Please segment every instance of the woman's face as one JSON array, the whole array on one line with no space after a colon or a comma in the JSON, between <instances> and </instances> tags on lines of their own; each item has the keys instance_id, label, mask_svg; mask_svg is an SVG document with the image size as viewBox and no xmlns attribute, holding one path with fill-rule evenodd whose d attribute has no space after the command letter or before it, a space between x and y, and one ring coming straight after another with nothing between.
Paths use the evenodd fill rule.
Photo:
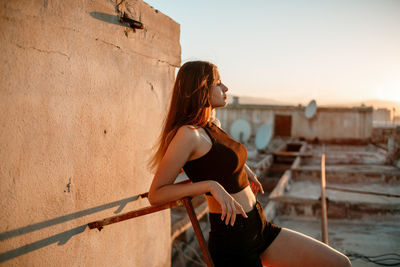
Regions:
<instances>
[{"instance_id":1,"label":"woman's face","mask_svg":"<svg viewBox=\"0 0 400 267\"><path fill-rule=\"evenodd\" d=\"M211 106L214 108L222 107L226 106L227 102L226 101L227 98L226 93L228 90L228 89L221 81L218 74L218 79L215 85L213 85L210 89L210 98Z\"/></svg>"}]
</instances>

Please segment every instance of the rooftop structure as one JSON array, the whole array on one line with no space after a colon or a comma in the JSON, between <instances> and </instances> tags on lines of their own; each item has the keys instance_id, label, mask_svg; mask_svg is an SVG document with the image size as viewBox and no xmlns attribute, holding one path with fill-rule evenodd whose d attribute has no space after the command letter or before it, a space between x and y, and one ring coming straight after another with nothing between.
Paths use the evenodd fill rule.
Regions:
<instances>
[{"instance_id":1,"label":"rooftop structure","mask_svg":"<svg viewBox=\"0 0 400 267\"><path fill-rule=\"evenodd\" d=\"M385 156L381 150L370 145L364 146L313 145L305 144L303 151L306 156L298 156L298 164L292 164L279 184L265 201L266 207L265 212L269 219L282 226L301 232L321 241L321 206L320 202L321 192L320 178L321 174L321 153L326 153L327 203L329 245L349 256L352 261L353 266L377 266L376 263L366 262L365 258L383 262L387 264L392 263L400 264L400 255L396 257L381 256L380 258L371 258L374 256L392 253L399 253L400 239L400 168L385 164ZM268 174L263 179L268 179Z\"/></svg>"},{"instance_id":2,"label":"rooftop structure","mask_svg":"<svg viewBox=\"0 0 400 267\"><path fill-rule=\"evenodd\" d=\"M329 245L348 255L354 266L375 266L379 263L392 264L400 264L399 246L400 248L400 169L390 162L387 141L391 138L396 141L396 129L374 136L370 135L365 139L359 134L372 127L372 120L367 119L369 125L353 123L352 135L337 137L331 129L332 125L319 122L331 136L316 139L293 136L295 126L291 128L290 135L275 134L265 149L256 149L254 131L246 144L248 151L248 165L254 169L263 185L265 194L257 196L264 207L264 213L269 220L277 224L300 232L322 241L321 222L321 155L325 153L326 173L326 189ZM229 106L226 111L219 111L218 115L225 129L229 132L230 124L236 120L246 118L253 128L266 122L274 123L275 116L285 112L294 117L302 116L303 108L286 106L240 105L236 104L236 107ZM202 266L203 263L198 244L189 231L175 239L173 243L173 253L174 266ZM340 109L327 107L318 109L317 114L326 112L324 119L329 120L336 127L343 127L336 132L342 131L351 126L334 117L339 113L343 113L342 118L353 118L355 122L361 118L369 118L373 109L364 107ZM203 231L206 237L209 231L206 214L201 221ZM318 120L313 122L303 122L311 129ZM175 216L176 223L182 221L183 217ZM381 140L375 144L372 140ZM203 200L199 199L199 208Z\"/></svg>"}]
</instances>

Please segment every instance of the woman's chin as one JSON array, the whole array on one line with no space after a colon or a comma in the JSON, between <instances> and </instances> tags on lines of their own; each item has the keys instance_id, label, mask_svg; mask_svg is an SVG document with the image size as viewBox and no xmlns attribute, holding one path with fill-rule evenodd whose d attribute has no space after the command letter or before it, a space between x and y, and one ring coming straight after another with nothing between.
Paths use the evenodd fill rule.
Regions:
<instances>
[{"instance_id":1,"label":"woman's chin","mask_svg":"<svg viewBox=\"0 0 400 267\"><path fill-rule=\"evenodd\" d=\"M225 103L221 103L221 104L216 106L215 108L222 108L226 106L227 105L226 101Z\"/></svg>"},{"instance_id":2,"label":"woman's chin","mask_svg":"<svg viewBox=\"0 0 400 267\"><path fill-rule=\"evenodd\" d=\"M217 104L212 105L212 108L219 108L227 106L227 104L228 104L226 100L224 100L219 103L215 103Z\"/></svg>"}]
</instances>

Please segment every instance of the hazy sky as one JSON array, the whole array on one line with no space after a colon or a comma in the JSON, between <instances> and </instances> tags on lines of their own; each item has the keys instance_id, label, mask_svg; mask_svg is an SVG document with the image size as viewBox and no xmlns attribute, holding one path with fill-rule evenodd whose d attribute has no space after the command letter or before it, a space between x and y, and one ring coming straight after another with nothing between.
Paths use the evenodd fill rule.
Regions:
<instances>
[{"instance_id":1,"label":"hazy sky","mask_svg":"<svg viewBox=\"0 0 400 267\"><path fill-rule=\"evenodd\" d=\"M354 101L376 99L400 101L400 0L340 0L331 1L279 0L273 1L261 0L257 1L221 0L143 0L181 24L182 64L191 60L207 60L216 64L219 68L223 82L229 87L231 94L257 96L279 100L307 104L312 98L323 104L345 101Z\"/></svg>"}]
</instances>

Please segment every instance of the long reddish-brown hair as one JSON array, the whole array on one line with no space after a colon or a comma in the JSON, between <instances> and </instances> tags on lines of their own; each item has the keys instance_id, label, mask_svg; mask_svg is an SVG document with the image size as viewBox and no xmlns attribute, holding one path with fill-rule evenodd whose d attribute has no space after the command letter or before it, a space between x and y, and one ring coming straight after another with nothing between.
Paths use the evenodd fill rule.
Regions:
<instances>
[{"instance_id":1,"label":"long reddish-brown hair","mask_svg":"<svg viewBox=\"0 0 400 267\"><path fill-rule=\"evenodd\" d=\"M219 76L217 68L213 63L202 61L192 61L184 64L180 69L177 75L174 86L171 100L167 117L165 119L162 131L157 144L155 146L156 151L148 164L152 170L157 168L166 151L168 146L179 128L184 125L192 125L200 127L204 127L212 116L212 107L210 101L210 88L218 82Z\"/></svg>"}]
</instances>

